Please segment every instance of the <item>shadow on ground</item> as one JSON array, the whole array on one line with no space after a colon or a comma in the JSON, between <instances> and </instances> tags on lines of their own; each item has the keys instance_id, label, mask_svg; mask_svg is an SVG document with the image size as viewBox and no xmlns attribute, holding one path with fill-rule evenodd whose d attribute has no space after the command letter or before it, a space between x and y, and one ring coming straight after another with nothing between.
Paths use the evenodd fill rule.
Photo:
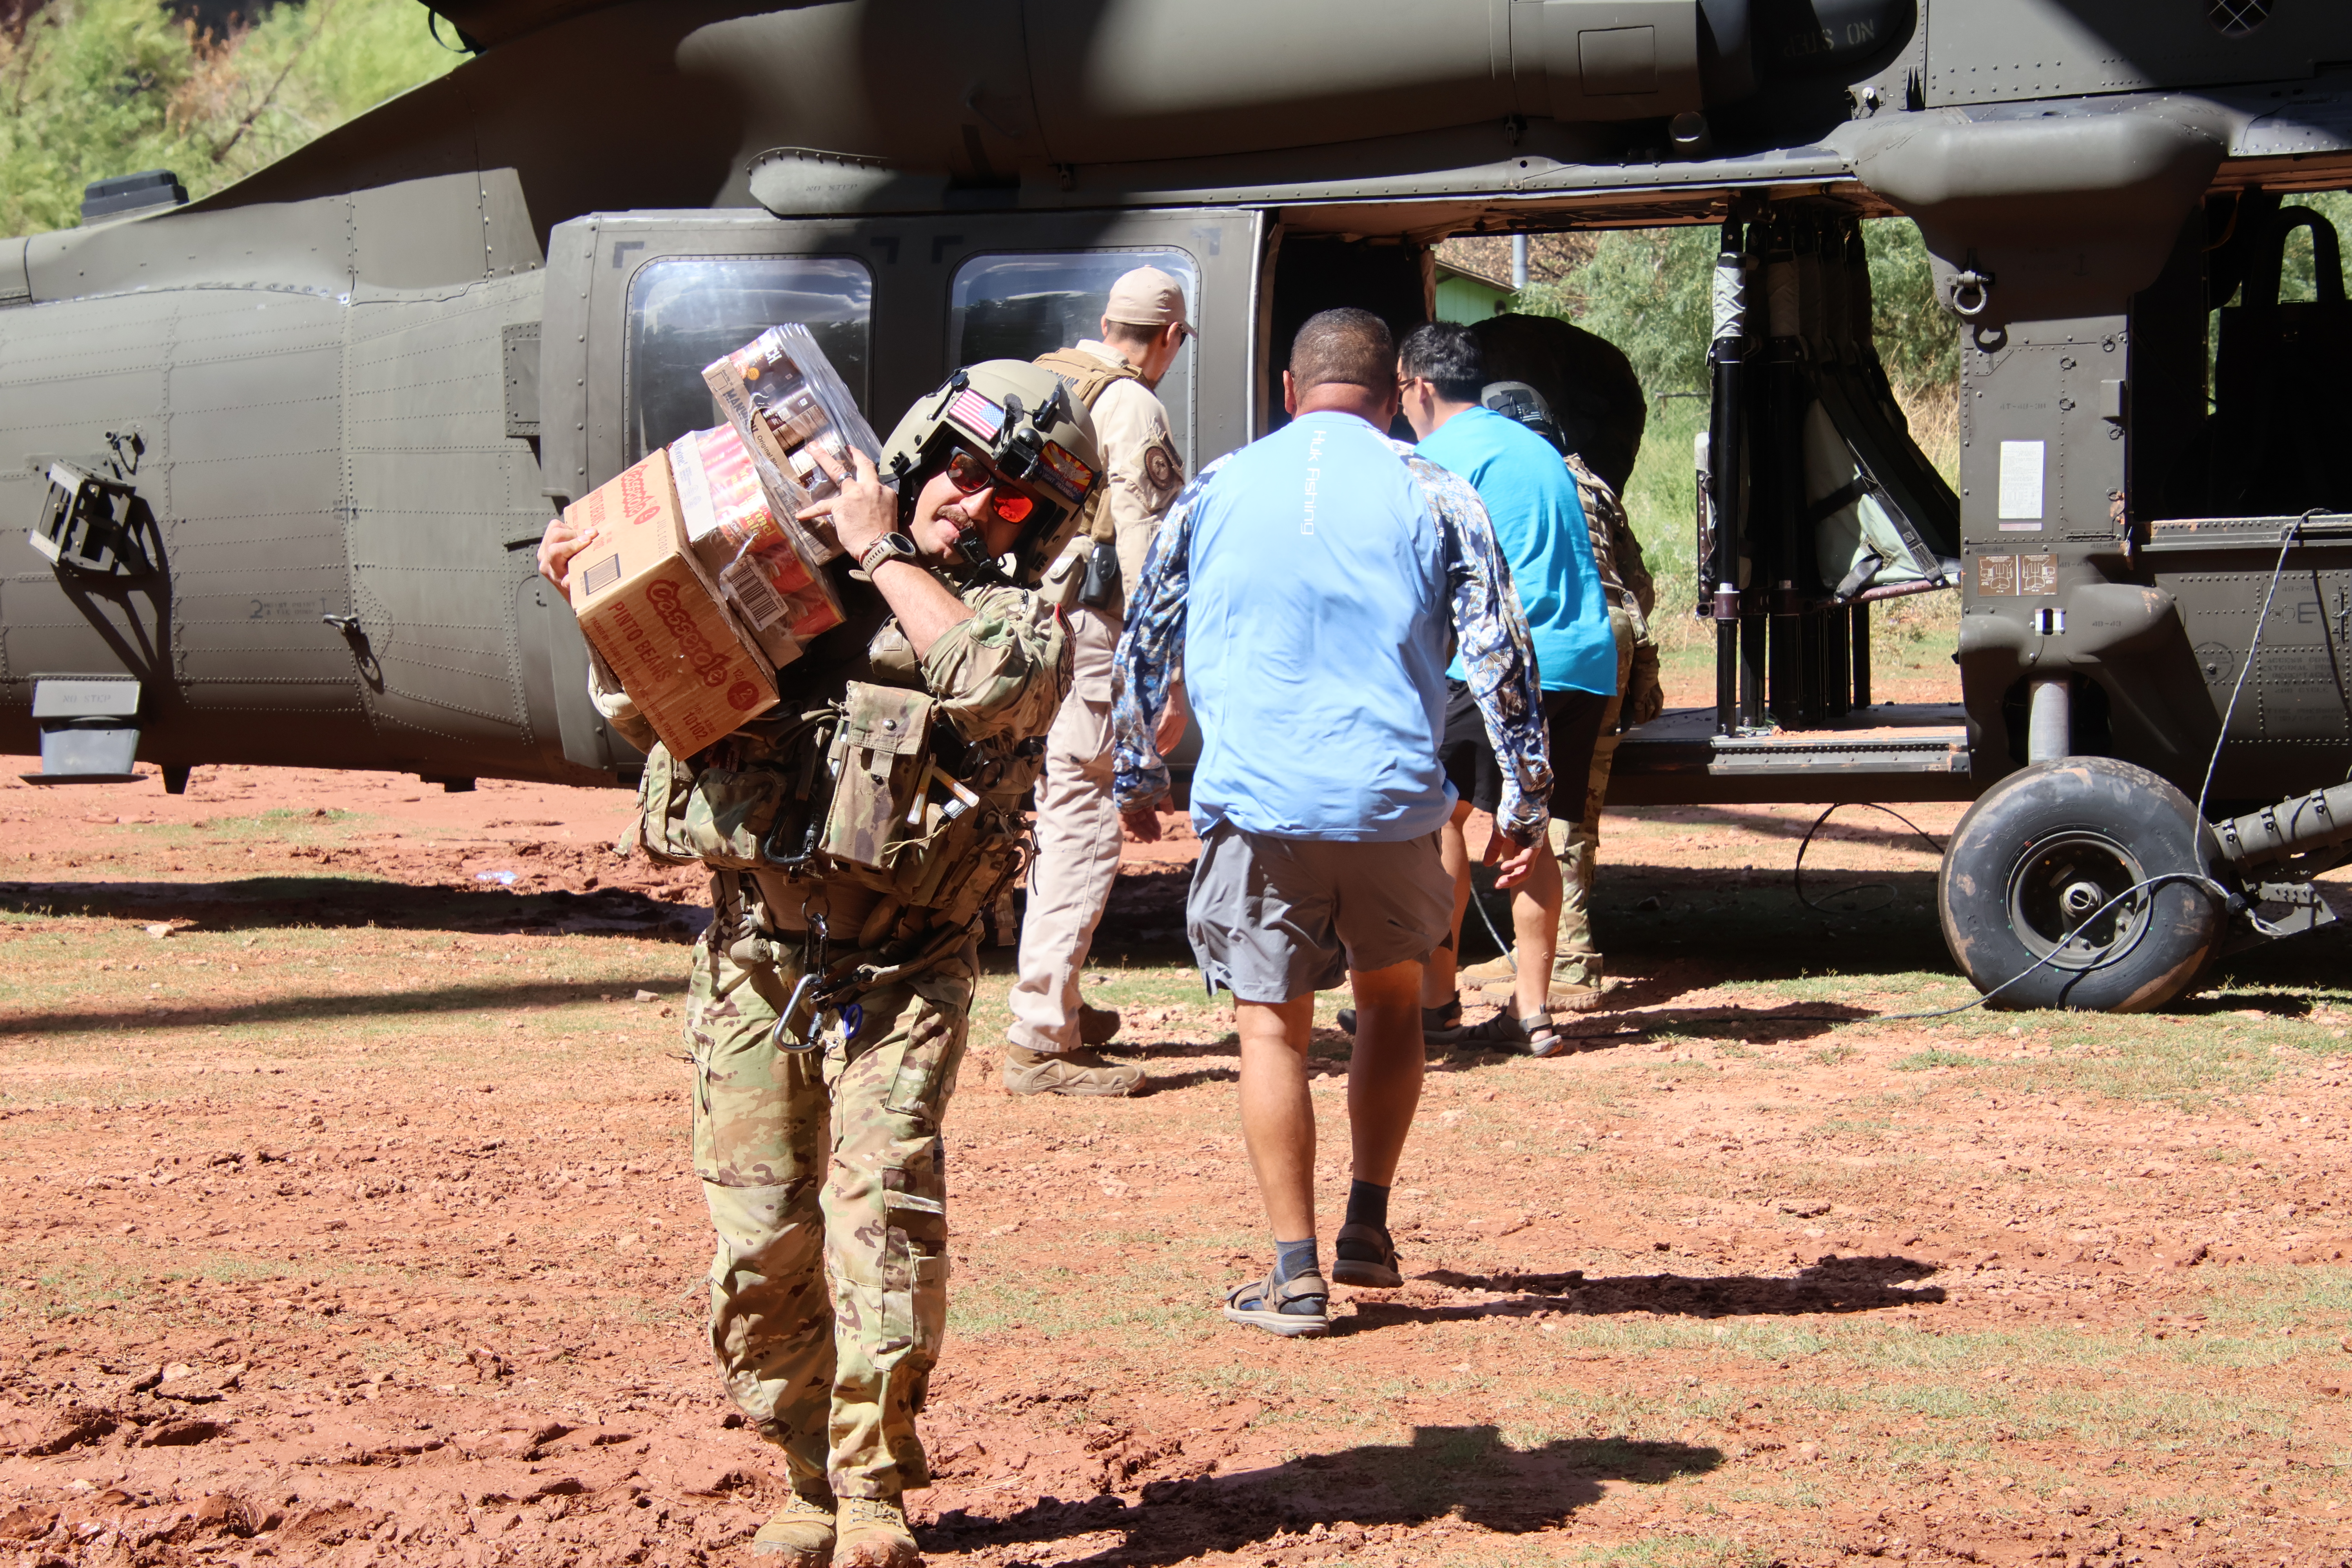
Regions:
<instances>
[{"instance_id":1,"label":"shadow on ground","mask_svg":"<svg viewBox=\"0 0 2352 1568\"><path fill-rule=\"evenodd\" d=\"M1212 1553L1238 1553L1323 1526L1329 1534L1393 1524L1418 1524L1445 1513L1488 1531L1520 1533L1552 1528L1604 1495L1604 1482L1657 1483L1716 1469L1725 1458L1716 1447L1615 1438L1559 1439L1525 1451L1509 1447L1494 1425L1417 1427L1407 1445L1367 1445L1253 1470L1151 1483L1133 1506L1109 1495L1069 1505L1049 1498L1003 1521L979 1520L955 1510L921 1533L925 1549L943 1552L1057 1541L1109 1531L1123 1532L1121 1542L1083 1557L1056 1561L1101 1568L1151 1568Z\"/></svg>"},{"instance_id":2,"label":"shadow on ground","mask_svg":"<svg viewBox=\"0 0 2352 1568\"><path fill-rule=\"evenodd\" d=\"M568 983L559 982L465 985L398 991L294 994L258 1002L182 1003L160 1001L145 1008L0 1013L0 1032L42 1036L135 1034L149 1030L370 1021L568 1005L593 1000L630 998L637 989L657 990L667 997L682 991L683 965L677 971Z\"/></svg>"},{"instance_id":3,"label":"shadow on ground","mask_svg":"<svg viewBox=\"0 0 2352 1568\"><path fill-rule=\"evenodd\" d=\"M707 907L660 900L628 889L609 889L583 895L559 889L541 893L518 893L502 888L458 889L357 878L313 877L259 877L207 882L98 881L0 884L0 913L52 918L80 916L179 923L191 931L257 931L297 927L478 931L534 928L542 933L609 933L651 939L685 940L698 932L710 918Z\"/></svg>"},{"instance_id":4,"label":"shadow on ground","mask_svg":"<svg viewBox=\"0 0 2352 1568\"><path fill-rule=\"evenodd\" d=\"M1580 1271L1555 1274L1517 1272L1476 1275L1433 1269L1418 1278L1454 1288L1496 1293L1505 1299L1454 1306L1424 1307L1359 1297L1353 1318L1334 1324L1334 1333L1362 1332L1409 1322L1427 1323L1549 1313L1607 1316L1635 1311L1699 1317L1849 1313L1945 1302L1948 1294L1941 1287L1914 1284L1936 1272L1936 1266L1909 1258L1883 1257L1830 1257L1790 1276L1696 1276L1664 1273L1587 1279Z\"/></svg>"}]
</instances>

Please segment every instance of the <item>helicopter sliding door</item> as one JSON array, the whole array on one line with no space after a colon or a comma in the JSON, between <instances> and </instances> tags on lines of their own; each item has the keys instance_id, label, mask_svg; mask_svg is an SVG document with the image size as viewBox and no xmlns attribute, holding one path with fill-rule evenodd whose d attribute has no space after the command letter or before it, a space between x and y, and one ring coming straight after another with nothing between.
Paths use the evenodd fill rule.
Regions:
<instances>
[{"instance_id":1,"label":"helicopter sliding door","mask_svg":"<svg viewBox=\"0 0 2352 1568\"><path fill-rule=\"evenodd\" d=\"M1202 461L1246 440L1256 211L1187 211L1179 213L1016 214L790 220L748 211L627 215L579 220L558 228L553 269L578 274L574 285L551 287L544 376L549 487L566 500L586 492L667 438L719 418L698 382L701 364L782 321L809 323L880 433L955 363L983 357L1029 357L1097 332L1103 293L1131 265L1161 265L1186 285L1197 340L1180 359L1164 389L1189 458Z\"/></svg>"},{"instance_id":2,"label":"helicopter sliding door","mask_svg":"<svg viewBox=\"0 0 2352 1568\"><path fill-rule=\"evenodd\" d=\"M1160 265L1183 283L1196 334L1160 388L1189 463L1195 466L1248 439L1255 267L1263 214L1249 210L1034 215L1008 213L794 219L735 209L592 216L559 226L552 237L538 407L549 500L561 507L679 435L721 419L699 381L702 365L782 321L809 324L877 431L887 436L901 413L957 363L987 357L1029 357L1097 334L1109 283L1134 265ZM584 702L585 651L572 618L544 593L523 606L525 642L540 647L545 693L570 762L625 773L638 760Z\"/></svg>"}]
</instances>

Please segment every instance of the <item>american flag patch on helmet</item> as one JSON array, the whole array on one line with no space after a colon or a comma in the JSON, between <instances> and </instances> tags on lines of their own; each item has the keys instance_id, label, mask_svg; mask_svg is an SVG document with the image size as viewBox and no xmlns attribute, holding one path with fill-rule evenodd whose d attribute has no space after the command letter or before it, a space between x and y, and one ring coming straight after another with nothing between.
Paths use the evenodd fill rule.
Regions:
<instances>
[{"instance_id":1,"label":"american flag patch on helmet","mask_svg":"<svg viewBox=\"0 0 2352 1568\"><path fill-rule=\"evenodd\" d=\"M974 389L967 388L957 395L948 409L947 417L950 422L992 446L1002 430L1004 417L1003 408Z\"/></svg>"}]
</instances>

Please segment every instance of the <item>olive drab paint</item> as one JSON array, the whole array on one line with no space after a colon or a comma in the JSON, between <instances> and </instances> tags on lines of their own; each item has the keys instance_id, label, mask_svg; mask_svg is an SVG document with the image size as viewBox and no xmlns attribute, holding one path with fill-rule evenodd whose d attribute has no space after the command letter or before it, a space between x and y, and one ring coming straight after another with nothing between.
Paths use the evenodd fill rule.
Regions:
<instances>
[{"instance_id":1,"label":"olive drab paint","mask_svg":"<svg viewBox=\"0 0 2352 1568\"><path fill-rule=\"evenodd\" d=\"M2216 7L2204 0L827 0L803 5L442 0L477 57L223 191L185 205L163 177L99 193L80 227L0 241L0 518L31 536L0 574L0 747L37 751L41 683L110 678L139 688L119 739L173 781L202 763L318 765L625 784L644 760L587 698L587 640L531 557L546 519L709 419L694 372L786 321L808 317L868 418L892 420L961 358L1034 357L1093 329L1101 305L1078 287L987 283L1043 259L1150 253L1186 274L1194 337L1167 384L1175 444L1200 467L1278 426L1288 337L1318 309L1360 304L1406 328L1432 313L1431 237L1682 224L1716 226L1768 309L1750 310L1728 473L1709 501L1754 582L1717 595L1725 712L1666 714L1622 738L1608 786L1614 803L1973 799L2026 764L2028 712L2064 717L2057 754L2105 753L2167 783L2238 812L2339 781L2352 720L2340 653L2352 604L2352 451L2337 441L2352 306L2276 299L2276 253L2298 229L2337 256L2295 193L2352 187L2351 9L2336 3ZM1867 684L1870 595L1923 584L1823 581L1776 391L1809 385L1926 587L1961 594L1958 707L1873 703ZM1950 494L1914 446L1875 352L1861 219L1915 220L1961 351L1959 481ZM56 491L52 470L87 474L111 512ZM2276 576L2284 609L2252 632ZM1856 572L1885 539L1848 540Z\"/></svg>"}]
</instances>

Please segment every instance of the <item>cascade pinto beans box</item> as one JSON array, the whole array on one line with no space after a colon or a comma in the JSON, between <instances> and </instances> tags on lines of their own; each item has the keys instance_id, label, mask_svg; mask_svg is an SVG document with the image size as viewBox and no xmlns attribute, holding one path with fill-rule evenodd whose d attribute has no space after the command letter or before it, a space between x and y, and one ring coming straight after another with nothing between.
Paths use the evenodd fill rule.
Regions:
<instances>
[{"instance_id":1,"label":"cascade pinto beans box","mask_svg":"<svg viewBox=\"0 0 2352 1568\"><path fill-rule=\"evenodd\" d=\"M779 696L771 669L757 643L737 623L688 544L667 450L657 449L642 462L566 509L565 519L593 529L594 539L571 563L571 603L582 629L673 755L688 757L775 705Z\"/></svg>"}]
</instances>

